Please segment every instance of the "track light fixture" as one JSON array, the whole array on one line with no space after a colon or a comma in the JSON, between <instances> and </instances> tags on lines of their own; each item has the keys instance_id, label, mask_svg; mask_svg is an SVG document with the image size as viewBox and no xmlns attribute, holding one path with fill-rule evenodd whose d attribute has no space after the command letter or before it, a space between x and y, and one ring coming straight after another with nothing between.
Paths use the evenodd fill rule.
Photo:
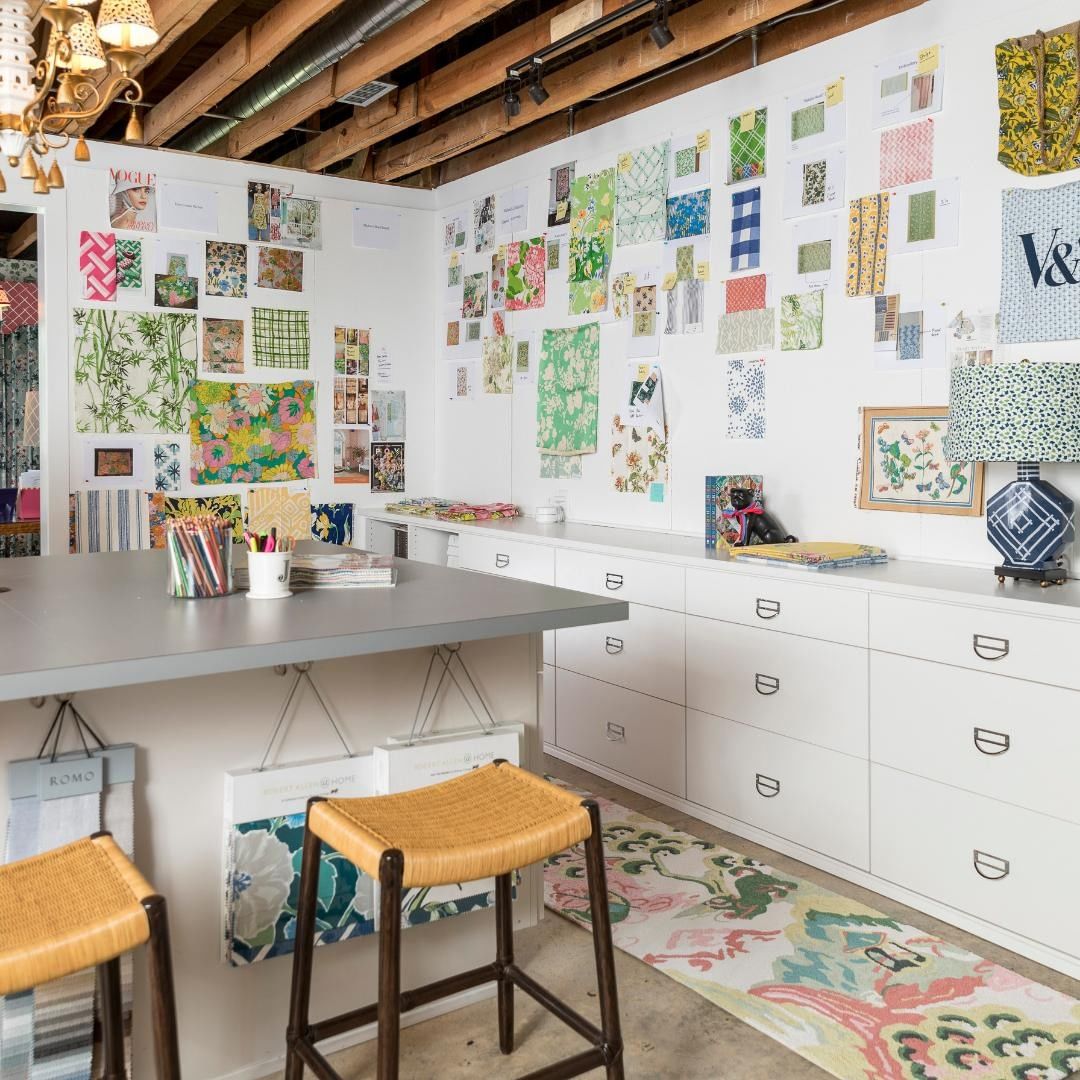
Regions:
<instances>
[{"instance_id":1,"label":"track light fixture","mask_svg":"<svg viewBox=\"0 0 1080 1080\"><path fill-rule=\"evenodd\" d=\"M664 49L674 41L674 35L670 30L668 25L666 0L659 0L654 21L649 31L649 35L658 49Z\"/></svg>"},{"instance_id":2,"label":"track light fixture","mask_svg":"<svg viewBox=\"0 0 1080 1080\"><path fill-rule=\"evenodd\" d=\"M508 87L504 95L503 100L504 108L508 119L512 119L520 114L521 108L520 96L516 88L512 87Z\"/></svg>"},{"instance_id":3,"label":"track light fixture","mask_svg":"<svg viewBox=\"0 0 1080 1080\"><path fill-rule=\"evenodd\" d=\"M542 105L550 96L548 92L544 87L542 83L542 66L538 63L533 70L533 77L528 88L529 95L533 102L538 106Z\"/></svg>"}]
</instances>

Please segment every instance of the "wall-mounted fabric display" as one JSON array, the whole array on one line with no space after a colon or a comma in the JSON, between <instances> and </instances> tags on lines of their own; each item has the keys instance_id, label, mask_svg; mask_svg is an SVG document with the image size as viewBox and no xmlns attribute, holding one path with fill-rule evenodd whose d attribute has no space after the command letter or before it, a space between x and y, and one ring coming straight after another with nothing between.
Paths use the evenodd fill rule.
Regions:
<instances>
[{"instance_id":1,"label":"wall-mounted fabric display","mask_svg":"<svg viewBox=\"0 0 1080 1080\"><path fill-rule=\"evenodd\" d=\"M663 332L667 335L703 333L704 327L705 286L709 276L709 242L707 238L689 238L665 244L664 276L661 289L664 300Z\"/></svg>"},{"instance_id":2,"label":"wall-mounted fabric display","mask_svg":"<svg viewBox=\"0 0 1080 1080\"><path fill-rule=\"evenodd\" d=\"M611 303L610 308L611 316L614 321L620 321L627 320L631 317L633 304L633 293L637 275L633 272L622 272L614 275L611 280Z\"/></svg>"},{"instance_id":3,"label":"wall-mounted fabric display","mask_svg":"<svg viewBox=\"0 0 1080 1080\"><path fill-rule=\"evenodd\" d=\"M154 274L154 306L184 310L198 310L199 282L196 276L182 274Z\"/></svg>"},{"instance_id":4,"label":"wall-mounted fabric display","mask_svg":"<svg viewBox=\"0 0 1080 1080\"><path fill-rule=\"evenodd\" d=\"M933 174L934 122L931 117L911 124L883 130L880 137L880 188L887 188L916 183L930 179Z\"/></svg>"},{"instance_id":5,"label":"wall-mounted fabric display","mask_svg":"<svg viewBox=\"0 0 1080 1080\"><path fill-rule=\"evenodd\" d=\"M315 383L308 381L268 384L213 382L196 379L190 389L191 419L190 423L192 482L196 484L261 483L310 479L316 475Z\"/></svg>"},{"instance_id":6,"label":"wall-mounted fabric display","mask_svg":"<svg viewBox=\"0 0 1080 1080\"><path fill-rule=\"evenodd\" d=\"M142 290L144 286L143 273L143 248L141 239L122 239L118 238L115 243L117 270L117 288L125 290Z\"/></svg>"},{"instance_id":7,"label":"wall-mounted fabric display","mask_svg":"<svg viewBox=\"0 0 1080 1080\"><path fill-rule=\"evenodd\" d=\"M552 271L560 271L563 267L563 263L562 254L564 246L564 242L562 238L549 235L546 237L547 247L547 270Z\"/></svg>"},{"instance_id":8,"label":"wall-mounted fabric display","mask_svg":"<svg viewBox=\"0 0 1080 1080\"><path fill-rule=\"evenodd\" d=\"M747 359L728 359L727 364L727 401L728 411L727 438L757 440L766 438L766 360L762 358Z\"/></svg>"},{"instance_id":9,"label":"wall-mounted fabric display","mask_svg":"<svg viewBox=\"0 0 1080 1080\"><path fill-rule=\"evenodd\" d=\"M760 267L761 216L761 190L759 186L735 192L731 196L732 210L730 254L731 272Z\"/></svg>"},{"instance_id":10,"label":"wall-mounted fabric display","mask_svg":"<svg viewBox=\"0 0 1080 1080\"><path fill-rule=\"evenodd\" d=\"M899 320L899 304L900 298L898 293L886 296L878 296L874 298L875 321L874 326L874 350L880 352L895 352L897 348L897 335Z\"/></svg>"},{"instance_id":11,"label":"wall-mounted fabric display","mask_svg":"<svg viewBox=\"0 0 1080 1080\"><path fill-rule=\"evenodd\" d=\"M371 489L373 493L388 492L404 492L406 488L405 457L405 443L400 441L390 442L371 443Z\"/></svg>"},{"instance_id":12,"label":"wall-mounted fabric display","mask_svg":"<svg viewBox=\"0 0 1080 1080\"><path fill-rule=\"evenodd\" d=\"M550 169L549 184L549 195L547 223L549 228L555 228L567 225L570 220L570 193L575 174L575 162L568 162Z\"/></svg>"},{"instance_id":13,"label":"wall-mounted fabric display","mask_svg":"<svg viewBox=\"0 0 1080 1080\"><path fill-rule=\"evenodd\" d=\"M767 293L767 275L760 274L728 279L725 283L725 313L729 314L742 311L762 309L766 307Z\"/></svg>"},{"instance_id":14,"label":"wall-mounted fabric display","mask_svg":"<svg viewBox=\"0 0 1080 1080\"><path fill-rule=\"evenodd\" d=\"M1000 304L1000 342L1007 343L1071 340L1080 337L1080 273L1077 269L1080 242L1080 181L1054 187L1037 189L1007 189L1002 192L1002 248Z\"/></svg>"},{"instance_id":15,"label":"wall-mounted fabric display","mask_svg":"<svg viewBox=\"0 0 1080 1080\"><path fill-rule=\"evenodd\" d=\"M733 184L766 176L767 109L763 107L728 118L729 140L729 160L728 183Z\"/></svg>"},{"instance_id":16,"label":"wall-mounted fabric display","mask_svg":"<svg viewBox=\"0 0 1080 1080\"><path fill-rule=\"evenodd\" d=\"M465 275L463 286L463 299L461 313L463 319L474 319L483 318L487 312L488 284L488 274L485 270L477 273Z\"/></svg>"},{"instance_id":17,"label":"wall-mounted fabric display","mask_svg":"<svg viewBox=\"0 0 1080 1080\"><path fill-rule=\"evenodd\" d=\"M503 335L484 338L482 345L482 368L483 390L484 394L509 394L513 392L513 377L512 361L513 357L512 338Z\"/></svg>"},{"instance_id":18,"label":"wall-mounted fabric display","mask_svg":"<svg viewBox=\"0 0 1080 1080\"><path fill-rule=\"evenodd\" d=\"M824 291L815 291L807 293L783 295L781 299L780 310L780 348L784 351L815 350L822 347L823 337Z\"/></svg>"},{"instance_id":19,"label":"wall-mounted fabric display","mask_svg":"<svg viewBox=\"0 0 1080 1080\"><path fill-rule=\"evenodd\" d=\"M505 306L506 290L506 249L505 244L491 254L490 291L490 308L492 312L503 310Z\"/></svg>"},{"instance_id":20,"label":"wall-mounted fabric display","mask_svg":"<svg viewBox=\"0 0 1080 1080\"><path fill-rule=\"evenodd\" d=\"M813 86L784 98L787 117L788 151L793 154L802 154L815 148L843 141L846 136L846 103L844 93L844 81L842 76L832 82Z\"/></svg>"},{"instance_id":21,"label":"wall-mounted fabric display","mask_svg":"<svg viewBox=\"0 0 1080 1080\"><path fill-rule=\"evenodd\" d=\"M842 146L821 148L801 157L788 160L785 164L785 175L783 209L784 217L789 218L843 209L845 201L846 151Z\"/></svg>"},{"instance_id":22,"label":"wall-mounted fabric display","mask_svg":"<svg viewBox=\"0 0 1080 1080\"><path fill-rule=\"evenodd\" d=\"M250 532L260 534L276 531L279 538L306 539L309 530L311 505L306 491L294 492L282 487L267 488L250 488L247 493L247 525Z\"/></svg>"},{"instance_id":23,"label":"wall-mounted fabric display","mask_svg":"<svg viewBox=\"0 0 1080 1080\"><path fill-rule=\"evenodd\" d=\"M544 454L571 455L596 452L599 378L599 323L593 322L574 327L543 330L537 384L537 446Z\"/></svg>"},{"instance_id":24,"label":"wall-mounted fabric display","mask_svg":"<svg viewBox=\"0 0 1080 1080\"><path fill-rule=\"evenodd\" d=\"M258 249L257 284L260 288L296 292L302 292L304 287L304 255L302 251L294 249L262 246Z\"/></svg>"},{"instance_id":25,"label":"wall-mounted fabric display","mask_svg":"<svg viewBox=\"0 0 1080 1080\"><path fill-rule=\"evenodd\" d=\"M728 355L756 350L773 348L775 337L775 308L764 308L753 310L743 310L720 316L718 323L717 354Z\"/></svg>"},{"instance_id":26,"label":"wall-mounted fabric display","mask_svg":"<svg viewBox=\"0 0 1080 1080\"><path fill-rule=\"evenodd\" d=\"M705 189L672 196L667 199L667 226L666 237L668 241L692 237L709 235L711 230L711 189Z\"/></svg>"},{"instance_id":27,"label":"wall-mounted fabric display","mask_svg":"<svg viewBox=\"0 0 1080 1080\"><path fill-rule=\"evenodd\" d=\"M443 224L443 252L462 251L466 247L467 231L464 213L453 213L444 216L442 220Z\"/></svg>"},{"instance_id":28,"label":"wall-mounted fabric display","mask_svg":"<svg viewBox=\"0 0 1080 1080\"><path fill-rule=\"evenodd\" d=\"M244 323L242 319L224 319L203 317L203 370L208 373L221 374L241 374L244 370Z\"/></svg>"},{"instance_id":29,"label":"wall-mounted fabric display","mask_svg":"<svg viewBox=\"0 0 1080 1080\"><path fill-rule=\"evenodd\" d=\"M568 277L569 295L568 314L600 313L607 308L607 287L613 249L614 234L613 229L615 170L609 169L597 173L576 177L571 186L571 212Z\"/></svg>"},{"instance_id":30,"label":"wall-mounted fabric display","mask_svg":"<svg viewBox=\"0 0 1080 1080\"><path fill-rule=\"evenodd\" d=\"M568 456L540 453L539 479L566 480L582 478L582 459L581 455Z\"/></svg>"},{"instance_id":31,"label":"wall-mounted fabric display","mask_svg":"<svg viewBox=\"0 0 1080 1080\"><path fill-rule=\"evenodd\" d=\"M658 296L659 288L659 269L648 269L637 274L632 293L631 302L630 332L625 355L629 357L655 357L659 350Z\"/></svg>"},{"instance_id":32,"label":"wall-mounted fabric display","mask_svg":"<svg viewBox=\"0 0 1080 1080\"><path fill-rule=\"evenodd\" d=\"M310 338L309 315L307 311L280 308L252 307L252 341L254 362L256 366L303 370L308 368L310 360Z\"/></svg>"},{"instance_id":33,"label":"wall-mounted fabric display","mask_svg":"<svg viewBox=\"0 0 1080 1080\"><path fill-rule=\"evenodd\" d=\"M889 225L890 196L887 191L854 200L850 203L846 283L846 296L881 295L885 289L886 267Z\"/></svg>"},{"instance_id":34,"label":"wall-mounted fabric display","mask_svg":"<svg viewBox=\"0 0 1080 1080\"><path fill-rule=\"evenodd\" d=\"M247 253L247 245L215 241L206 241L205 260L205 295L233 298L246 298L248 294Z\"/></svg>"},{"instance_id":35,"label":"wall-mounted fabric display","mask_svg":"<svg viewBox=\"0 0 1080 1080\"><path fill-rule=\"evenodd\" d=\"M839 214L829 214L804 218L794 223L792 230L791 257L791 269L801 290L832 289L843 278L844 254L839 241L841 218Z\"/></svg>"},{"instance_id":36,"label":"wall-mounted fabric display","mask_svg":"<svg viewBox=\"0 0 1080 1080\"><path fill-rule=\"evenodd\" d=\"M95 301L115 301L117 289L117 259L114 233L82 230L80 234L79 251L79 268L83 281L83 299Z\"/></svg>"},{"instance_id":37,"label":"wall-mounted fabric display","mask_svg":"<svg viewBox=\"0 0 1080 1080\"><path fill-rule=\"evenodd\" d=\"M1077 61L1077 28L1075 24L1045 32L1039 31L1023 37L1006 39L995 47L1000 115L998 161L1015 172L1028 176L1051 174L1080 167L1080 112L1076 107L1080 90L1080 72Z\"/></svg>"},{"instance_id":38,"label":"wall-mounted fabric display","mask_svg":"<svg viewBox=\"0 0 1080 1080\"><path fill-rule=\"evenodd\" d=\"M616 241L619 246L642 244L663 240L666 232L666 207L669 142L665 141L619 155L616 194Z\"/></svg>"},{"instance_id":39,"label":"wall-mounted fabric display","mask_svg":"<svg viewBox=\"0 0 1080 1080\"><path fill-rule=\"evenodd\" d=\"M959 245L960 184L957 178L926 181L906 186L891 192L890 223L890 247L892 254L903 254Z\"/></svg>"},{"instance_id":40,"label":"wall-mounted fabric display","mask_svg":"<svg viewBox=\"0 0 1080 1080\"><path fill-rule=\"evenodd\" d=\"M311 505L311 535L313 539L336 545L350 545L352 541L354 507L352 503L320 503Z\"/></svg>"},{"instance_id":41,"label":"wall-mounted fabric display","mask_svg":"<svg viewBox=\"0 0 1080 1080\"><path fill-rule=\"evenodd\" d=\"M699 188L709 183L711 172L711 132L707 129L696 133L673 138L670 143L670 175L667 189L673 193Z\"/></svg>"},{"instance_id":42,"label":"wall-mounted fabric display","mask_svg":"<svg viewBox=\"0 0 1080 1080\"><path fill-rule=\"evenodd\" d=\"M614 490L623 493L648 495L652 501L663 501L668 478L668 442L661 367L655 362L650 364L632 363L627 365L627 375L623 385L622 407L612 420L611 435L611 479Z\"/></svg>"},{"instance_id":43,"label":"wall-mounted fabric display","mask_svg":"<svg viewBox=\"0 0 1080 1080\"><path fill-rule=\"evenodd\" d=\"M899 360L904 361L916 361L922 359L923 311L918 311L900 313L898 327L898 344Z\"/></svg>"},{"instance_id":44,"label":"wall-mounted fabric display","mask_svg":"<svg viewBox=\"0 0 1080 1080\"><path fill-rule=\"evenodd\" d=\"M179 490L182 478L182 465L181 461L182 447L180 442L170 440L155 442L153 452L154 490L158 492L174 493Z\"/></svg>"},{"instance_id":45,"label":"wall-mounted fabric display","mask_svg":"<svg viewBox=\"0 0 1080 1080\"><path fill-rule=\"evenodd\" d=\"M76 432L181 433L187 429L186 400L188 382L196 376L197 352L196 315L75 308L73 312L74 334L74 423Z\"/></svg>"},{"instance_id":46,"label":"wall-mounted fabric display","mask_svg":"<svg viewBox=\"0 0 1080 1080\"><path fill-rule=\"evenodd\" d=\"M165 520L176 517L203 516L212 516L222 518L231 527L233 542L241 542L243 538L244 524L240 496L231 494L196 497L173 497L157 493L149 496L152 522L155 508ZM164 546L164 528L161 529L159 542L155 539L154 547Z\"/></svg>"},{"instance_id":47,"label":"wall-mounted fabric display","mask_svg":"<svg viewBox=\"0 0 1080 1080\"><path fill-rule=\"evenodd\" d=\"M149 515L146 493L135 489L109 489L82 490L69 496L69 551L74 554L124 551L149 549L151 545Z\"/></svg>"},{"instance_id":48,"label":"wall-mounted fabric display","mask_svg":"<svg viewBox=\"0 0 1080 1080\"><path fill-rule=\"evenodd\" d=\"M500 337L506 335L506 323L503 311L493 311L491 317L491 327L493 336Z\"/></svg>"},{"instance_id":49,"label":"wall-mounted fabric display","mask_svg":"<svg viewBox=\"0 0 1080 1080\"><path fill-rule=\"evenodd\" d=\"M875 65L871 94L873 128L901 123L910 119L919 119L941 110L944 75L942 64L944 49L937 43L883 60Z\"/></svg>"},{"instance_id":50,"label":"wall-mounted fabric display","mask_svg":"<svg viewBox=\"0 0 1080 1080\"><path fill-rule=\"evenodd\" d=\"M544 307L546 302L546 286L547 252L543 236L508 244L506 251L506 284L505 307L508 311L524 310Z\"/></svg>"},{"instance_id":51,"label":"wall-mounted fabric display","mask_svg":"<svg viewBox=\"0 0 1080 1080\"><path fill-rule=\"evenodd\" d=\"M479 254L487 253L493 249L495 240L496 212L496 199L494 193L473 201L473 212L474 253Z\"/></svg>"}]
</instances>

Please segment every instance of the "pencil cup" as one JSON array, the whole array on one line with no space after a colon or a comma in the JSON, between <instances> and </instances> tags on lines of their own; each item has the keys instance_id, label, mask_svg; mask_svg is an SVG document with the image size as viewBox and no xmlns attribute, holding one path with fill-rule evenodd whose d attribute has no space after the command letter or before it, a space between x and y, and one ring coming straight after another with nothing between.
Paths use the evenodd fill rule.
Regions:
<instances>
[{"instance_id":1,"label":"pencil cup","mask_svg":"<svg viewBox=\"0 0 1080 1080\"><path fill-rule=\"evenodd\" d=\"M186 517L168 520L166 532L166 547L168 558L167 594L179 598L205 598L228 595L233 591L232 550L231 527L220 519L208 517Z\"/></svg>"},{"instance_id":2,"label":"pencil cup","mask_svg":"<svg viewBox=\"0 0 1080 1080\"><path fill-rule=\"evenodd\" d=\"M247 561L249 584L248 599L273 599L292 596L289 586L291 567L292 552L247 552Z\"/></svg>"}]
</instances>

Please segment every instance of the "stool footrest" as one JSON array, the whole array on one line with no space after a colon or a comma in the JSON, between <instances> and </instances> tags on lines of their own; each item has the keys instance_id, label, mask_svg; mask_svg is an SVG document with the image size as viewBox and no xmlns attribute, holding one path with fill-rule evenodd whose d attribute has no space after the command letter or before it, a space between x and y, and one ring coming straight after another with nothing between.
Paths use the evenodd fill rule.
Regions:
<instances>
[{"instance_id":1,"label":"stool footrest","mask_svg":"<svg viewBox=\"0 0 1080 1080\"><path fill-rule=\"evenodd\" d=\"M320 1080L341 1080L340 1076L333 1068L326 1059L314 1046L300 1039L294 1045L295 1051L304 1063L315 1075Z\"/></svg>"},{"instance_id":2,"label":"stool footrest","mask_svg":"<svg viewBox=\"0 0 1080 1080\"><path fill-rule=\"evenodd\" d=\"M603 1047L596 1047L574 1056L541 1068L518 1078L518 1080L566 1080L579 1076L596 1068L603 1068L608 1062L608 1056Z\"/></svg>"},{"instance_id":3,"label":"stool footrest","mask_svg":"<svg viewBox=\"0 0 1080 1080\"><path fill-rule=\"evenodd\" d=\"M513 983L573 1030L596 1047L600 1047L604 1041L604 1035L600 1029L552 994L549 990L511 963L505 970ZM572 1077L576 1073L561 1074Z\"/></svg>"}]
</instances>

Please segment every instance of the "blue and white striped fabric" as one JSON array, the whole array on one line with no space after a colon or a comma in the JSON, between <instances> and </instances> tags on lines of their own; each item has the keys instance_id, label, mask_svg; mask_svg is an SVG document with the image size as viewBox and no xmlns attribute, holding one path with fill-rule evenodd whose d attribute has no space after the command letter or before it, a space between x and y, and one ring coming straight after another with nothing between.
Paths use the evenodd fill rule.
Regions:
<instances>
[{"instance_id":1,"label":"blue and white striped fabric","mask_svg":"<svg viewBox=\"0 0 1080 1080\"><path fill-rule=\"evenodd\" d=\"M70 496L70 552L76 554L150 549L151 545L148 501L143 491L134 489L82 490Z\"/></svg>"},{"instance_id":2,"label":"blue and white striped fabric","mask_svg":"<svg viewBox=\"0 0 1080 1080\"><path fill-rule=\"evenodd\" d=\"M759 268L760 261L761 188L759 186L732 193L732 217L730 254L732 271Z\"/></svg>"}]
</instances>

